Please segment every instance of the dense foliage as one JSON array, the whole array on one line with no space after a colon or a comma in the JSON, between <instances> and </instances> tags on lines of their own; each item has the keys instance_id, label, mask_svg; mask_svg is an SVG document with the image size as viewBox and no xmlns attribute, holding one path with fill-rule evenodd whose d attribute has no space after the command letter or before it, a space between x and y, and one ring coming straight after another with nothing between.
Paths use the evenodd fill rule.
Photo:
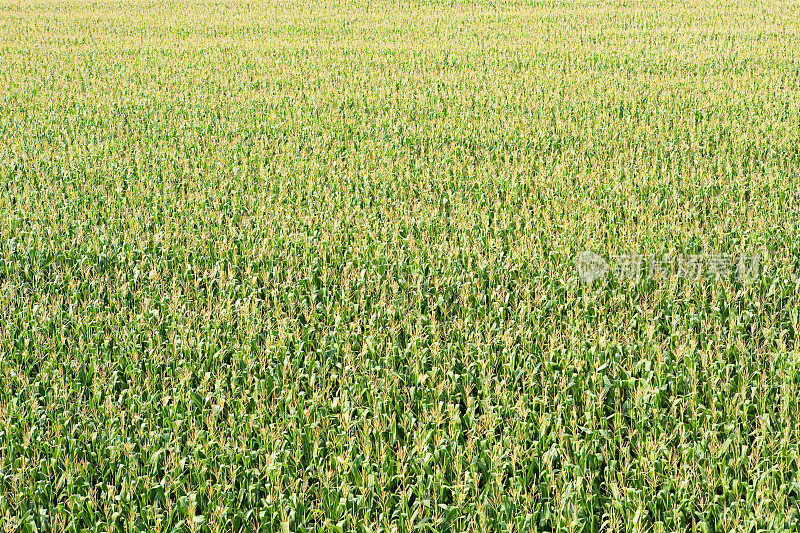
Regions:
<instances>
[{"instance_id":1,"label":"dense foliage","mask_svg":"<svg viewBox=\"0 0 800 533\"><path fill-rule=\"evenodd\" d=\"M800 162L800 5L796 2L392 2L348 3L0 0L0 520L5 531L412 531L728 531L795 530L800 522L799 204ZM603 254L763 254L756 279L579 279L574 257L584 249Z\"/></svg>"}]
</instances>

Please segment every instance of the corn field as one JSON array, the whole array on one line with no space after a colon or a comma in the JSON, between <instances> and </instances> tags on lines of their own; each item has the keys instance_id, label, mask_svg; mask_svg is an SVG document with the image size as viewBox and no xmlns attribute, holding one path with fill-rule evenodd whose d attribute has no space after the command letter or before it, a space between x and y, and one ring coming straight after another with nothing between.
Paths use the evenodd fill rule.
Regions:
<instances>
[{"instance_id":1,"label":"corn field","mask_svg":"<svg viewBox=\"0 0 800 533\"><path fill-rule=\"evenodd\" d=\"M367 1L0 0L0 524L5 532L95 531L270 532L799 531L800 520L800 7L798 1L380 0ZM728 257L723 275L652 275L656 258ZM585 250L607 261L643 257L638 278L610 266L589 283L580 277L575 258ZM749 277L738 276L730 257L760 257Z\"/></svg>"}]
</instances>

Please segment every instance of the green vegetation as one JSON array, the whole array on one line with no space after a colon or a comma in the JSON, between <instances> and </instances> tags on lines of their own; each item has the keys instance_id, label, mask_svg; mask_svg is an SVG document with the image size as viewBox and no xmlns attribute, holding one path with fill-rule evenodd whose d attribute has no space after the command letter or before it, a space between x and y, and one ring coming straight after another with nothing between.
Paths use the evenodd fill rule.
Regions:
<instances>
[{"instance_id":1,"label":"green vegetation","mask_svg":"<svg viewBox=\"0 0 800 533\"><path fill-rule=\"evenodd\" d=\"M800 235L800 5L795 1L692 2L482 1L362 3L0 0L0 523L5 531L732 531L779 531L800 529ZM574 259L584 249L602 254L763 254L761 274L755 280L617 279L581 283Z\"/></svg>"}]
</instances>

